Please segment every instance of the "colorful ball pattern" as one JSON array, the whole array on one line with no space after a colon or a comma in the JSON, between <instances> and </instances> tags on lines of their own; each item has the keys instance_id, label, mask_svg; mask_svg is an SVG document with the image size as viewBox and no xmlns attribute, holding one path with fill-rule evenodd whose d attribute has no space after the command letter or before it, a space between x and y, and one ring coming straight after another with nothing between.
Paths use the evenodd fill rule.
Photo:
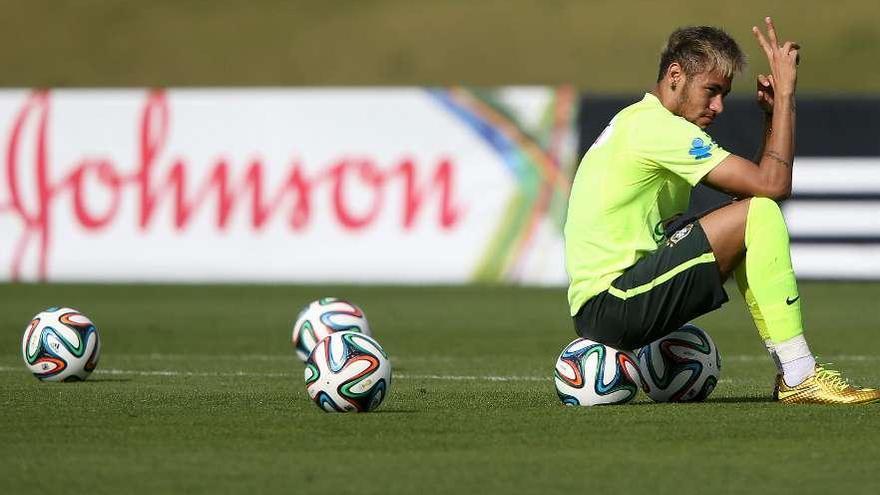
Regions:
<instances>
[{"instance_id":1,"label":"colorful ball pattern","mask_svg":"<svg viewBox=\"0 0 880 495\"><path fill-rule=\"evenodd\" d=\"M577 338L564 348L556 362L554 377L558 396L564 404L586 406L620 404L631 401L636 395L641 384L635 355L627 351L620 351L587 339Z\"/></svg>"},{"instance_id":2,"label":"colorful ball pattern","mask_svg":"<svg viewBox=\"0 0 880 495\"><path fill-rule=\"evenodd\" d=\"M367 319L363 311L355 304L338 298L326 297L313 302L301 310L293 326L291 341L296 353L300 360L305 361L313 349L322 339L335 332L346 331L360 332L367 335L371 335Z\"/></svg>"},{"instance_id":3,"label":"colorful ball pattern","mask_svg":"<svg viewBox=\"0 0 880 495\"><path fill-rule=\"evenodd\" d=\"M381 345L373 338L360 332L344 331L332 333L320 341L312 351L307 360L304 375L306 387L309 397L322 409L327 412L367 412L376 409L384 400L387 395L391 380L391 364Z\"/></svg>"},{"instance_id":4,"label":"colorful ball pattern","mask_svg":"<svg viewBox=\"0 0 880 495\"><path fill-rule=\"evenodd\" d=\"M703 401L713 392L719 380L721 365L720 355L711 337L703 330L693 324L686 324L678 330L641 348L637 353L639 366L646 386L646 392L654 400L660 402L684 402Z\"/></svg>"},{"instance_id":5,"label":"colorful ball pattern","mask_svg":"<svg viewBox=\"0 0 880 495\"><path fill-rule=\"evenodd\" d=\"M97 329L90 319L75 309L65 307L61 308L53 307L35 315L26 328L22 340L22 356L27 367L38 379L46 381L76 381L85 380L96 367L100 354L101 343Z\"/></svg>"}]
</instances>

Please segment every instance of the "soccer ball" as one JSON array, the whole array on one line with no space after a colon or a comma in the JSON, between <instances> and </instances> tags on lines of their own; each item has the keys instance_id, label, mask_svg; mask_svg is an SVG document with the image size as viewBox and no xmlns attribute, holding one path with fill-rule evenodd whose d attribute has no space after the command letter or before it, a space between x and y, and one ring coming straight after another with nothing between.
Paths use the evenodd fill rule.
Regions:
<instances>
[{"instance_id":1,"label":"soccer ball","mask_svg":"<svg viewBox=\"0 0 880 495\"><path fill-rule=\"evenodd\" d=\"M376 340L360 332L343 331L331 333L317 344L308 358L304 375L307 391L310 397L319 407L328 412L365 412L373 410L379 406L387 395L391 377L391 366L387 356Z\"/></svg>"},{"instance_id":2,"label":"soccer ball","mask_svg":"<svg viewBox=\"0 0 880 495\"><path fill-rule=\"evenodd\" d=\"M556 361L555 372L555 383L558 395L564 404L585 406L619 404L631 401L636 395L641 382L635 356L632 352L620 351L588 339L578 338L566 346Z\"/></svg>"},{"instance_id":3,"label":"soccer ball","mask_svg":"<svg viewBox=\"0 0 880 495\"><path fill-rule=\"evenodd\" d=\"M646 391L653 400L660 402L680 402L703 401L712 393L718 381L721 367L720 356L714 343L707 333L695 325L687 324L679 329L663 337L640 349L637 354L642 376L646 385Z\"/></svg>"},{"instance_id":4,"label":"soccer ball","mask_svg":"<svg viewBox=\"0 0 880 495\"><path fill-rule=\"evenodd\" d=\"M309 355L318 342L333 332L346 331L355 331L371 335L368 322L364 313L359 307L345 300L330 297L320 299L311 303L300 312L293 327L291 340L297 355L302 361L306 361Z\"/></svg>"},{"instance_id":5,"label":"soccer ball","mask_svg":"<svg viewBox=\"0 0 880 495\"><path fill-rule=\"evenodd\" d=\"M26 365L37 379L47 381L76 381L85 380L96 367L100 353L100 339L96 328L90 319L75 309L52 307L34 316L32 320L26 328L22 340L22 355Z\"/></svg>"}]
</instances>

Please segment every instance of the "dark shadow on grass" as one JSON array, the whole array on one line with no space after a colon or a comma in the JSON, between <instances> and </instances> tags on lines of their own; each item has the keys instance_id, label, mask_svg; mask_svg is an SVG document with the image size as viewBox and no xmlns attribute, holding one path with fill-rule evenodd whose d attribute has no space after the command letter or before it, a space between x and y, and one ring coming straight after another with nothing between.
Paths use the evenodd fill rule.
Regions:
<instances>
[{"instance_id":1,"label":"dark shadow on grass","mask_svg":"<svg viewBox=\"0 0 880 495\"><path fill-rule=\"evenodd\" d=\"M130 382L133 380L130 378L88 378L90 379L77 383L85 384L99 382L105 382L109 383L118 382Z\"/></svg>"},{"instance_id":2,"label":"dark shadow on grass","mask_svg":"<svg viewBox=\"0 0 880 495\"><path fill-rule=\"evenodd\" d=\"M380 408L380 409L372 411L368 414L408 414L419 413L420 411L416 409L390 409Z\"/></svg>"},{"instance_id":3,"label":"dark shadow on grass","mask_svg":"<svg viewBox=\"0 0 880 495\"><path fill-rule=\"evenodd\" d=\"M671 403L648 401L634 402L618 405L620 406L600 406L603 407L627 407L650 406L661 406L667 404L689 405L696 406L703 404L745 403L771 403L775 401L770 397L761 397L750 396L746 397L733 397L711 398L701 402L677 402Z\"/></svg>"},{"instance_id":4,"label":"dark shadow on grass","mask_svg":"<svg viewBox=\"0 0 880 495\"><path fill-rule=\"evenodd\" d=\"M711 398L706 401L708 403L770 403L775 402L773 398L768 396L762 396L758 397L752 396L746 397L726 397L711 399Z\"/></svg>"}]
</instances>

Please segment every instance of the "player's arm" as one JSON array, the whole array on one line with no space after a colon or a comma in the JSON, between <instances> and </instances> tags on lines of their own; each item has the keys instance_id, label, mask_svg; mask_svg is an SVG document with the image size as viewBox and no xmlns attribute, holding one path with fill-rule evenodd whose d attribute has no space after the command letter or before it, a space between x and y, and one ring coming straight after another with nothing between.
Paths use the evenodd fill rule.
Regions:
<instances>
[{"instance_id":1,"label":"player's arm","mask_svg":"<svg viewBox=\"0 0 880 495\"><path fill-rule=\"evenodd\" d=\"M799 45L790 41L779 46L772 21L766 17L768 41L757 28L752 28L767 57L773 74L765 80L770 84L768 90L764 92L764 97L769 98L771 111L770 128L765 131L765 144L757 163L731 154L709 172L703 180L709 185L739 197L763 196L778 200L787 198L791 192L795 134L795 94Z\"/></svg>"},{"instance_id":2,"label":"player's arm","mask_svg":"<svg viewBox=\"0 0 880 495\"><path fill-rule=\"evenodd\" d=\"M771 83L773 75L766 76L762 74L757 74L757 82L756 102L762 110L764 115L764 129L759 149L753 160L754 163L759 163L765 151L772 127L773 107L773 98L774 96Z\"/></svg>"}]
</instances>

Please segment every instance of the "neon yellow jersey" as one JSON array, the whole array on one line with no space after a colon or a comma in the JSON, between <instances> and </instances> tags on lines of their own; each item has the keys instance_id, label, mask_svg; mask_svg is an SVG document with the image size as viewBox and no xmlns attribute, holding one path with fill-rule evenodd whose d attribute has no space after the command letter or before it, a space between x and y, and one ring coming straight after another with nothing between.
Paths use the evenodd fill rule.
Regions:
<instances>
[{"instance_id":1,"label":"neon yellow jersey","mask_svg":"<svg viewBox=\"0 0 880 495\"><path fill-rule=\"evenodd\" d=\"M663 233L662 221L687 210L692 188L713 168L730 154L719 146L698 126L668 111L655 96L649 93L640 101L619 111L582 159L573 182L564 232L566 265L570 281L568 296L572 317L587 300L609 288L612 281L645 255L657 249Z\"/></svg>"}]
</instances>

